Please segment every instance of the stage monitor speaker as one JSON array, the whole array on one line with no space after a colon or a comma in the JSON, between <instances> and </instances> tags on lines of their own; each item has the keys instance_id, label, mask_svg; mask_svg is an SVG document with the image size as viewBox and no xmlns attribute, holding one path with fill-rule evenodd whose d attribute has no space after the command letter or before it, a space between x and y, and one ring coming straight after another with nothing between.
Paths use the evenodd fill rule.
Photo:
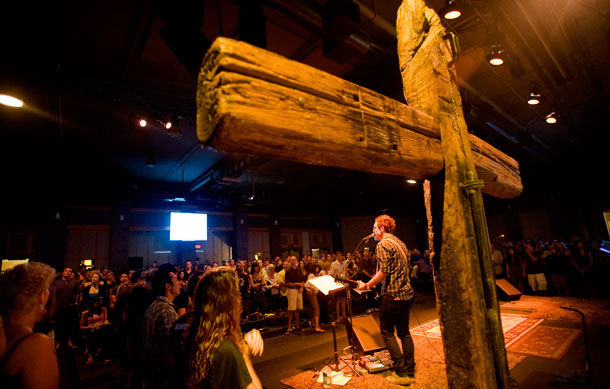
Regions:
<instances>
[{"instance_id":1,"label":"stage monitor speaker","mask_svg":"<svg viewBox=\"0 0 610 389\"><path fill-rule=\"evenodd\" d=\"M496 279L497 291L498 289L500 296L498 297L510 300L516 300L520 299L522 293L509 282L505 279Z\"/></svg>"},{"instance_id":2,"label":"stage monitor speaker","mask_svg":"<svg viewBox=\"0 0 610 389\"><path fill-rule=\"evenodd\" d=\"M365 355L386 348L385 344L381 335L379 326L372 315L364 315L362 316L357 316L353 317L353 328L355 336L355 344Z\"/></svg>"},{"instance_id":3,"label":"stage monitor speaker","mask_svg":"<svg viewBox=\"0 0 610 389\"><path fill-rule=\"evenodd\" d=\"M137 257L128 257L128 270L135 270L142 269L143 267L143 257L139 256Z\"/></svg>"}]
</instances>

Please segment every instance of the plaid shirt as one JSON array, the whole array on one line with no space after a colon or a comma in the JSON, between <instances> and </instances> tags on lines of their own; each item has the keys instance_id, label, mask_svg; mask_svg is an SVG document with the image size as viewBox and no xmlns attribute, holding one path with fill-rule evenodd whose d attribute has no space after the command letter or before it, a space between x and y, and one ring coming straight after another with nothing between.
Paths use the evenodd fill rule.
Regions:
<instances>
[{"instance_id":1,"label":"plaid shirt","mask_svg":"<svg viewBox=\"0 0 610 389\"><path fill-rule=\"evenodd\" d=\"M379 263L379 270L387 275L383 283L382 290L382 294L386 294L401 300L410 300L415 295L410 283L408 259L405 257L407 248L402 241L392 234L386 233L381 241L377 244L376 253Z\"/></svg>"},{"instance_id":2,"label":"plaid shirt","mask_svg":"<svg viewBox=\"0 0 610 389\"><path fill-rule=\"evenodd\" d=\"M145 316L144 331L144 355L146 388L166 388L170 386L166 372L167 366L162 366L163 360L162 352L169 350L170 329L178 317L175 307L165 296L158 296L156 300L150 306L146 312Z\"/></svg>"}]
</instances>

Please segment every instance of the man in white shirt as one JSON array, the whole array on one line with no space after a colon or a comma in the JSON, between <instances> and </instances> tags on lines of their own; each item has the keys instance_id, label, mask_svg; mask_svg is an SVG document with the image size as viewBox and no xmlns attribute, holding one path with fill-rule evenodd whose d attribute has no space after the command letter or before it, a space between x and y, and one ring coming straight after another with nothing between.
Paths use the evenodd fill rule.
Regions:
<instances>
[{"instance_id":1,"label":"man in white shirt","mask_svg":"<svg viewBox=\"0 0 610 389\"><path fill-rule=\"evenodd\" d=\"M336 259L331 265L330 271L330 275L335 278L346 279L346 263L343 258L343 255L341 251L337 251L335 255ZM336 321L340 321L347 318L346 313L346 297L343 293L345 292L341 292L335 296ZM339 313L342 312L342 315Z\"/></svg>"}]
</instances>

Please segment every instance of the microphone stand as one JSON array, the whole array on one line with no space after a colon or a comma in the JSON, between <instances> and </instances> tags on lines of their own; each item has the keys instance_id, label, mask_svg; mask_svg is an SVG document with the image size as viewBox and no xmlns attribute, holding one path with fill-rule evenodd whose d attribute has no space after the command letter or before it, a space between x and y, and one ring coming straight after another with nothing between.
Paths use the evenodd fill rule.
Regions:
<instances>
[{"instance_id":1,"label":"microphone stand","mask_svg":"<svg viewBox=\"0 0 610 389\"><path fill-rule=\"evenodd\" d=\"M356 358L356 353L355 336L353 328L353 314L351 300L351 289L350 285L346 285L346 300L347 320L346 329L348 338L349 346L348 348L351 348L352 352L352 360L355 364ZM349 266L354 260L354 259L359 252L365 242L367 242L375 236L372 234L363 238L358 244L355 249L352 253L351 259L345 263L344 270L346 273ZM342 281L354 282L350 280L344 280Z\"/></svg>"}]
</instances>

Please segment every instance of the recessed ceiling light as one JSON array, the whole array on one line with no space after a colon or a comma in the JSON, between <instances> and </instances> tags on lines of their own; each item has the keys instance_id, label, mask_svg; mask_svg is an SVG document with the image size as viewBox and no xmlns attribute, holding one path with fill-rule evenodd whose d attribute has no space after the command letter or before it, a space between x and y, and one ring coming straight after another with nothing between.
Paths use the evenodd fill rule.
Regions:
<instances>
[{"instance_id":1,"label":"recessed ceiling light","mask_svg":"<svg viewBox=\"0 0 610 389\"><path fill-rule=\"evenodd\" d=\"M19 107L23 107L24 104L23 101L15 97L9 95L1 94L0 95L0 104L2 104L7 106L19 108Z\"/></svg>"},{"instance_id":2,"label":"recessed ceiling light","mask_svg":"<svg viewBox=\"0 0 610 389\"><path fill-rule=\"evenodd\" d=\"M531 92L530 90L528 101L527 101L529 105L539 105L542 100L542 96L537 87L532 87Z\"/></svg>"},{"instance_id":3,"label":"recessed ceiling light","mask_svg":"<svg viewBox=\"0 0 610 389\"><path fill-rule=\"evenodd\" d=\"M550 113L545 117L545 121L549 124L556 124L558 119L558 116L554 111Z\"/></svg>"},{"instance_id":4,"label":"recessed ceiling light","mask_svg":"<svg viewBox=\"0 0 610 389\"><path fill-rule=\"evenodd\" d=\"M406 182L410 184L416 184L416 180L410 179L409 178Z\"/></svg>"},{"instance_id":5,"label":"recessed ceiling light","mask_svg":"<svg viewBox=\"0 0 610 389\"><path fill-rule=\"evenodd\" d=\"M140 119L138 122L139 126L143 128L147 126L147 121L144 119Z\"/></svg>"},{"instance_id":6,"label":"recessed ceiling light","mask_svg":"<svg viewBox=\"0 0 610 389\"><path fill-rule=\"evenodd\" d=\"M456 0L448 0L446 5L440 12L445 19L450 20L454 20L458 18L462 15L462 11L456 4Z\"/></svg>"},{"instance_id":7,"label":"recessed ceiling light","mask_svg":"<svg viewBox=\"0 0 610 389\"><path fill-rule=\"evenodd\" d=\"M490 54L487 55L487 59L490 64L494 66L499 66L505 63L504 55L504 51L503 48L499 45L494 45Z\"/></svg>"}]
</instances>

